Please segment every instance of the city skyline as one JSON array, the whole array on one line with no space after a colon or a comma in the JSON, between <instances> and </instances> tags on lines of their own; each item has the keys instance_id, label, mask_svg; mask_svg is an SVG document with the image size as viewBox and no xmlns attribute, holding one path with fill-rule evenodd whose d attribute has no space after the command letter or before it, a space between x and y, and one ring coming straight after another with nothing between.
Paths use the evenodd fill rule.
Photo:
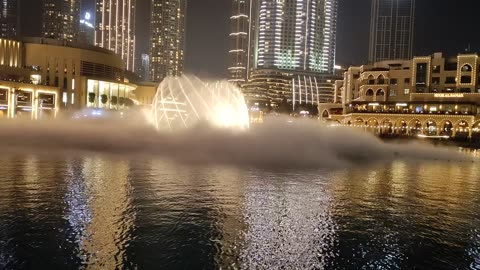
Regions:
<instances>
[{"instance_id":1,"label":"city skyline","mask_svg":"<svg viewBox=\"0 0 480 270\"><path fill-rule=\"evenodd\" d=\"M231 11L231 2L221 0L189 1L189 13L187 17L187 37L185 65L186 72L214 78L228 78L227 69L230 63L230 59L228 55ZM417 2L416 14L421 14L416 17L416 32L420 29L430 29L415 36L415 46L414 55L429 55L437 51L452 55L463 51L470 45L472 51L480 51L480 37L472 34L476 11L480 5L477 1L468 0L463 4L455 5L449 0L426 0ZM337 63L343 66L356 65L368 62L369 17L371 10L370 1L339 0L339 17L337 29ZM42 8L40 1L21 0L22 7L26 7L22 12L21 27L24 36L41 36L41 19L42 15L38 10ZM148 43L149 21L138 19L136 24L137 48L137 58L142 53L148 53ZM148 14L150 7L149 1L143 0L137 0L137 14ZM208 6L215 6L217 10L211 10ZM141 16L145 19L150 16Z\"/></svg>"}]
</instances>

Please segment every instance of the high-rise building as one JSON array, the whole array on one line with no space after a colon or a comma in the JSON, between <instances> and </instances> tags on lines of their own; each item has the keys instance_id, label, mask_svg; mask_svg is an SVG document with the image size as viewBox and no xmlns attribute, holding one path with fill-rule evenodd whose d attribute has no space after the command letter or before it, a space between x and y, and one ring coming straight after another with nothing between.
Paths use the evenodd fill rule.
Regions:
<instances>
[{"instance_id":1,"label":"high-rise building","mask_svg":"<svg viewBox=\"0 0 480 270\"><path fill-rule=\"evenodd\" d=\"M321 97L323 92L322 83L332 83L331 89L333 89L336 42L336 29L338 0L233 0L234 12L231 18L233 30L230 35L232 42L230 53L232 60L230 68L230 80L241 85L247 99L254 104L267 104L272 107L277 107L281 103L290 103L292 108L300 108L305 104L313 105L330 99Z\"/></svg>"},{"instance_id":2,"label":"high-rise building","mask_svg":"<svg viewBox=\"0 0 480 270\"><path fill-rule=\"evenodd\" d=\"M185 51L185 32L187 0L152 0L151 13L151 30L150 65L151 74L149 78L153 81L159 82L167 76L177 76L183 74Z\"/></svg>"},{"instance_id":3,"label":"high-rise building","mask_svg":"<svg viewBox=\"0 0 480 270\"><path fill-rule=\"evenodd\" d=\"M334 73L335 47L337 8L338 4L336 0L288 0L284 1L268 0L260 0L256 40L257 45L255 59L256 68L275 68L285 70L296 70L326 73Z\"/></svg>"},{"instance_id":4,"label":"high-rise building","mask_svg":"<svg viewBox=\"0 0 480 270\"><path fill-rule=\"evenodd\" d=\"M150 81L150 57L148 54L142 53L141 55L140 62L141 60L141 65L137 65L137 75L144 81Z\"/></svg>"},{"instance_id":5,"label":"high-rise building","mask_svg":"<svg viewBox=\"0 0 480 270\"><path fill-rule=\"evenodd\" d=\"M77 41L79 28L81 0L43 0L43 37L72 42Z\"/></svg>"},{"instance_id":6,"label":"high-rise building","mask_svg":"<svg viewBox=\"0 0 480 270\"><path fill-rule=\"evenodd\" d=\"M369 60L372 63L387 60L409 59L412 57L415 13L415 0L372 0L371 14L370 37Z\"/></svg>"},{"instance_id":7,"label":"high-rise building","mask_svg":"<svg viewBox=\"0 0 480 270\"><path fill-rule=\"evenodd\" d=\"M335 61L336 27L338 0L286 0L282 1L272 0L233 0L234 11L231 18L233 31L230 35L232 39L231 54L233 59L230 71L232 79L239 76L241 70L250 68L250 61L254 61L251 66L256 69L272 69L306 71L322 73L333 73Z\"/></svg>"},{"instance_id":8,"label":"high-rise building","mask_svg":"<svg viewBox=\"0 0 480 270\"><path fill-rule=\"evenodd\" d=\"M126 69L130 71L134 71L135 61L135 0L96 0L95 36L95 45L112 51L121 56L124 61Z\"/></svg>"},{"instance_id":9,"label":"high-rise building","mask_svg":"<svg viewBox=\"0 0 480 270\"><path fill-rule=\"evenodd\" d=\"M20 25L19 20L20 16L18 16L19 6L19 0L10 0L6 1L0 1L0 38L14 38L18 36L19 32L19 27Z\"/></svg>"},{"instance_id":10,"label":"high-rise building","mask_svg":"<svg viewBox=\"0 0 480 270\"><path fill-rule=\"evenodd\" d=\"M85 13L83 17L80 21L79 35L78 40L79 43L90 45L95 45L94 38L95 40L95 27L93 21L92 14L89 12L85 12Z\"/></svg>"},{"instance_id":11,"label":"high-rise building","mask_svg":"<svg viewBox=\"0 0 480 270\"><path fill-rule=\"evenodd\" d=\"M254 50L253 34L256 32L252 30L253 24L255 21L256 1L248 0L233 0L232 9L232 14L230 18L231 23L230 44L229 56L230 60L230 65L228 69L229 73L229 81L233 83L240 84L245 83L247 79L251 65L253 62L253 48Z\"/></svg>"}]
</instances>

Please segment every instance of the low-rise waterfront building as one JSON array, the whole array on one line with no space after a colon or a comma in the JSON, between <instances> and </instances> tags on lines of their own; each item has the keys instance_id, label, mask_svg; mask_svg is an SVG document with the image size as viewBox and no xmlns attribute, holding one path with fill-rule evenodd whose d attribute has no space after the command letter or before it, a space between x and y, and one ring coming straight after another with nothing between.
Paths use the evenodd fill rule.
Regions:
<instances>
[{"instance_id":1,"label":"low-rise waterfront building","mask_svg":"<svg viewBox=\"0 0 480 270\"><path fill-rule=\"evenodd\" d=\"M480 105L479 56L473 53L465 54L460 54L456 57L445 57L440 53L436 53L431 56L421 57L415 57L411 60L385 61L358 67L351 67L345 71L343 80L335 82L335 96L341 96L343 115L334 115L330 109L320 109L322 116L334 118L346 125L365 127L381 134L453 137L480 138Z\"/></svg>"},{"instance_id":2,"label":"low-rise waterfront building","mask_svg":"<svg viewBox=\"0 0 480 270\"><path fill-rule=\"evenodd\" d=\"M50 116L53 117L57 114L58 106L59 88L48 86L40 84L40 73L34 69L23 67L23 47L21 42L7 39L0 39L0 118L11 118L18 117L32 119L36 119Z\"/></svg>"},{"instance_id":3,"label":"low-rise waterfront building","mask_svg":"<svg viewBox=\"0 0 480 270\"><path fill-rule=\"evenodd\" d=\"M1 116L16 117L27 112L34 119L47 114L55 116L59 110L76 110L84 108L93 108L119 110L129 107L134 99L132 91L136 88L136 84L131 84L125 77L125 72L122 59L110 51L92 46L42 38L27 38L21 41L15 40L0 39L0 104ZM52 113L47 113L48 109Z\"/></svg>"},{"instance_id":4,"label":"low-rise waterfront building","mask_svg":"<svg viewBox=\"0 0 480 270\"><path fill-rule=\"evenodd\" d=\"M125 71L122 59L113 52L105 49L87 45L71 43L41 38L24 39L24 65L40 72L39 84L61 88L61 108L77 110L86 107L108 109L124 109L127 105L131 93L137 86L129 83L125 76Z\"/></svg>"}]
</instances>

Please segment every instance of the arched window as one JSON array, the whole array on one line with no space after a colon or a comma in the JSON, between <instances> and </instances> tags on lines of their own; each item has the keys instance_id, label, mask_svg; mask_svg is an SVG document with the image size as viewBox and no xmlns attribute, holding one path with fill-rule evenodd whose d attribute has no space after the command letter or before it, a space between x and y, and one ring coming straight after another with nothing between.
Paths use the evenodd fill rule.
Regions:
<instances>
[{"instance_id":1,"label":"arched window","mask_svg":"<svg viewBox=\"0 0 480 270\"><path fill-rule=\"evenodd\" d=\"M378 78L378 84L385 84L385 77L383 75L379 75Z\"/></svg>"},{"instance_id":2,"label":"arched window","mask_svg":"<svg viewBox=\"0 0 480 270\"><path fill-rule=\"evenodd\" d=\"M468 64L466 64L462 66L461 71L464 72L471 72L472 70L472 66Z\"/></svg>"},{"instance_id":3,"label":"arched window","mask_svg":"<svg viewBox=\"0 0 480 270\"><path fill-rule=\"evenodd\" d=\"M374 95L374 91L372 89L368 89L366 93L366 96L373 96Z\"/></svg>"},{"instance_id":4,"label":"arched window","mask_svg":"<svg viewBox=\"0 0 480 270\"><path fill-rule=\"evenodd\" d=\"M385 96L385 93L383 89L379 89L376 94L376 96Z\"/></svg>"},{"instance_id":5,"label":"arched window","mask_svg":"<svg viewBox=\"0 0 480 270\"><path fill-rule=\"evenodd\" d=\"M329 112L326 110L325 110L322 115L323 118L328 118L329 116Z\"/></svg>"},{"instance_id":6,"label":"arched window","mask_svg":"<svg viewBox=\"0 0 480 270\"><path fill-rule=\"evenodd\" d=\"M374 85L375 83L375 79L373 75L370 75L368 78L368 84L370 85Z\"/></svg>"}]
</instances>

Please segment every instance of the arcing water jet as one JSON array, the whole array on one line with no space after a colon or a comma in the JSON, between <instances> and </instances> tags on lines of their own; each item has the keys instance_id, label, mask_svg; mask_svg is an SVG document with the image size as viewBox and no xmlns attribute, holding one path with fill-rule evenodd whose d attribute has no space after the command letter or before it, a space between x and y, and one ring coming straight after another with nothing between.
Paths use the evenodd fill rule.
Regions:
<instances>
[{"instance_id":1,"label":"arcing water jet","mask_svg":"<svg viewBox=\"0 0 480 270\"><path fill-rule=\"evenodd\" d=\"M196 77L183 75L179 77L168 77L162 81L158 88L157 93L154 99L149 117L154 126L160 131L170 131L192 127L199 122L206 122L216 127L240 130L246 130L249 126L248 110L242 93L239 88L225 81L220 81L209 83L203 81Z\"/></svg>"}]
</instances>

